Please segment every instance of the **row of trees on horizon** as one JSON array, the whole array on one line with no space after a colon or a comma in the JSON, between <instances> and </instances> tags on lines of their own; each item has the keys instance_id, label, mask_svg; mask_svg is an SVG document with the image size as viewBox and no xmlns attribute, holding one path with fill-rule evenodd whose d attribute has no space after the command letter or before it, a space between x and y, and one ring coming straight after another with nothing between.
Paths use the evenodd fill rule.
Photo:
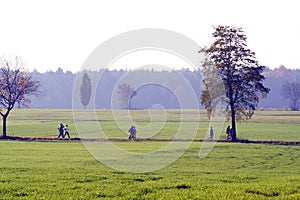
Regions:
<instances>
[{"instance_id":1,"label":"row of trees on horizon","mask_svg":"<svg viewBox=\"0 0 300 200\"><path fill-rule=\"evenodd\" d=\"M110 109L112 105L112 100L113 92L118 92L121 83L117 82L125 75L136 77L143 79L146 77L160 76L165 81L176 84L177 92L180 88L180 84L175 80L175 74L178 74L186 79L193 89L198 98L199 104L202 108L200 100L201 90L203 86L201 86L202 76L200 72L187 69L168 71L162 71L140 70L136 71L116 70L107 70L103 73L102 71L89 71L73 73L71 72L65 72L59 68L56 72L51 71L42 73L36 71L32 72L34 78L40 80L43 93L40 97L32 97L30 105L30 108L57 108L68 109L72 108L73 89L76 78L82 80L83 74L87 73L89 78L93 79L92 87L96 88L95 105L95 109ZM300 69L288 69L281 65L278 69L267 69L264 73L266 77L265 85L271 89L266 99L261 99L257 108L265 109L269 108L286 109L290 109L297 110L299 105L295 94L294 96L294 107L288 99L292 94L287 93L288 91L292 92L294 90L285 88L294 86L298 84L297 80L300 80ZM172 92L166 88L157 84L148 85L140 89L132 100L131 104L131 109L146 109L150 108L155 104L160 104L167 109L175 109L180 107L176 98ZM119 109L125 108L123 100L119 99ZM93 108L93 105L87 105L87 108ZM100 76L99 83L94 83L96 82ZM119 95L114 97L121 98Z\"/></svg>"}]
</instances>

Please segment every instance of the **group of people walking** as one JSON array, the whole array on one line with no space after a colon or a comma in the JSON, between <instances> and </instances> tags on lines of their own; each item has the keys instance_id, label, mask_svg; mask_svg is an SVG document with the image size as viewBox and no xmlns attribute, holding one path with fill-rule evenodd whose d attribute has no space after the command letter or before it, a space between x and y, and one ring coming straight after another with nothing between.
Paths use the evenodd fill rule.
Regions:
<instances>
[{"instance_id":1,"label":"group of people walking","mask_svg":"<svg viewBox=\"0 0 300 200\"><path fill-rule=\"evenodd\" d=\"M68 124L65 125L65 126L61 123L58 128L58 138L65 138L67 135L69 139L70 137ZM128 139L131 140L135 140L136 138L136 134L137 132L136 127L132 125L128 131L130 134ZM226 131L227 140L230 140L232 137L232 128L229 126L227 126ZM212 140L214 136L214 132L212 127L211 125L209 132L209 139Z\"/></svg>"},{"instance_id":2,"label":"group of people walking","mask_svg":"<svg viewBox=\"0 0 300 200\"><path fill-rule=\"evenodd\" d=\"M226 138L227 140L231 140L232 138L232 128L229 126L227 126L226 131ZM211 125L209 132L209 140L212 140L214 136L214 132L212 127Z\"/></svg>"},{"instance_id":3,"label":"group of people walking","mask_svg":"<svg viewBox=\"0 0 300 200\"><path fill-rule=\"evenodd\" d=\"M135 126L132 125L128 131L130 134L128 139L130 140L134 140L136 139L136 135L137 131ZM232 128L229 126L227 126L226 131L226 138L227 140L231 140L232 136ZM214 131L212 126L211 125L209 132L209 140L213 140L214 135ZM68 126L67 124L66 127ZM69 136L69 133L68 134Z\"/></svg>"},{"instance_id":4,"label":"group of people walking","mask_svg":"<svg viewBox=\"0 0 300 200\"><path fill-rule=\"evenodd\" d=\"M136 139L136 135L137 131L135 126L132 125L128 131L130 134L128 139L130 140L134 140ZM226 131L226 136L227 140L231 140L232 136L232 128L229 126L227 126ZM213 140L214 135L214 131L212 126L211 125L209 132L209 140Z\"/></svg>"},{"instance_id":5,"label":"group of people walking","mask_svg":"<svg viewBox=\"0 0 300 200\"><path fill-rule=\"evenodd\" d=\"M58 138L61 138L59 137L64 138L65 138L67 135L69 139L70 137L68 124L67 126L67 123L65 127L62 123L61 123L59 127L58 128Z\"/></svg>"}]
</instances>

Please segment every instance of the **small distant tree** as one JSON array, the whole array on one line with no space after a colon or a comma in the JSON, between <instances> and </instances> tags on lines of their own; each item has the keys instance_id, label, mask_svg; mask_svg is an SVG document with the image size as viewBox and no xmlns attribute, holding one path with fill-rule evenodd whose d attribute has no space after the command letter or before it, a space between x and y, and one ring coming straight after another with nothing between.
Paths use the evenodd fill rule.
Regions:
<instances>
[{"instance_id":1,"label":"small distant tree","mask_svg":"<svg viewBox=\"0 0 300 200\"><path fill-rule=\"evenodd\" d=\"M123 83L125 84L122 84L118 86L118 90L119 98L123 105L123 108L126 109L132 109L131 106L131 101L133 97L137 95L137 93L134 88L132 88L129 84Z\"/></svg>"},{"instance_id":2,"label":"small distant tree","mask_svg":"<svg viewBox=\"0 0 300 200\"><path fill-rule=\"evenodd\" d=\"M263 82L265 78L262 73L264 71L265 67L258 64L255 57L255 53L251 51L247 48L246 41L247 37L244 33L242 28L238 28L227 26L219 26L215 28L213 35L215 39L214 43L209 48L203 48L198 52L204 54L205 59L202 65L202 68L204 76L203 81L205 87L201 96L201 101L209 113L209 115L213 114L212 112L219 102L221 102L226 105L227 117L231 118L232 132L232 141L236 141L236 120L239 121L251 118L258 103L260 97L266 97L270 90L269 88L264 87ZM223 87L219 87L220 82L223 86Z\"/></svg>"},{"instance_id":3,"label":"small distant tree","mask_svg":"<svg viewBox=\"0 0 300 200\"><path fill-rule=\"evenodd\" d=\"M88 75L87 73L84 73L82 78L82 82L80 88L80 95L81 103L84 107L85 110L86 108L86 107L89 103L91 95L92 88L91 84L91 80Z\"/></svg>"},{"instance_id":4,"label":"small distant tree","mask_svg":"<svg viewBox=\"0 0 300 200\"><path fill-rule=\"evenodd\" d=\"M40 85L40 82L32 78L32 74L26 71L23 65L22 59L17 56L16 57L8 59L4 57L0 57L0 114L3 120L3 130L2 132L3 138L6 138L7 127L6 125L7 119L11 111L17 103L20 107L21 105L26 106L30 103L30 99L26 96L33 95L38 96L40 93L39 89Z\"/></svg>"},{"instance_id":5,"label":"small distant tree","mask_svg":"<svg viewBox=\"0 0 300 200\"><path fill-rule=\"evenodd\" d=\"M295 81L285 81L283 85L282 84L281 93L282 97L290 103L290 107L292 111L296 111L299 109L300 91L300 83L299 83Z\"/></svg>"}]
</instances>

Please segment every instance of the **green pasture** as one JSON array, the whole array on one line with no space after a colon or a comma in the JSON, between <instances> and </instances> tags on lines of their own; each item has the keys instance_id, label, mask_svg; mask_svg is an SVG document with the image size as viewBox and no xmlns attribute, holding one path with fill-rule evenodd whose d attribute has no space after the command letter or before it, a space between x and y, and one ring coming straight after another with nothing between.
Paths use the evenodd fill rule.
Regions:
<instances>
[{"instance_id":1,"label":"green pasture","mask_svg":"<svg viewBox=\"0 0 300 200\"><path fill-rule=\"evenodd\" d=\"M184 125L188 127L197 124L197 133L194 139L205 139L209 125L209 121L206 115L205 111L187 110L169 110L165 113L166 117L162 119L161 115L163 111L156 111L140 110L124 111L120 110L114 111L109 110L83 111L75 111L73 114L72 110L49 110L21 109L17 110L13 110L8 119L7 135L25 136L56 137L59 123L69 124L71 137L79 137L73 118L75 118L77 123L84 127L84 133L80 136L87 136L99 133L100 128L104 132L106 137L117 138L127 138L128 134L126 131L132 123L136 123L137 126L144 127L151 125L153 130L158 129L158 132L148 133L138 131L138 137L163 138L173 138L177 132L179 127ZM241 123L237 123L237 137L242 139L257 140L265 140L300 141L300 112L284 111L257 111L252 119ZM221 132L220 139L225 138L225 127L230 124L224 120L223 129ZM121 130L120 126L126 127ZM2 123L0 127L2 130Z\"/></svg>"},{"instance_id":2,"label":"green pasture","mask_svg":"<svg viewBox=\"0 0 300 200\"><path fill-rule=\"evenodd\" d=\"M119 171L109 168L91 156L81 142L75 141L38 142L0 141L0 199L126 199L300 199L300 146L282 146L255 144L242 144L218 143L206 157L200 160L198 156L202 143L198 142L192 144L182 157L168 166L158 171L137 174ZM140 151L139 147L147 142L118 142L119 146L132 151ZM165 142L156 142L151 145L161 146Z\"/></svg>"},{"instance_id":3,"label":"green pasture","mask_svg":"<svg viewBox=\"0 0 300 200\"><path fill-rule=\"evenodd\" d=\"M292 146L257 144L217 143L209 154L203 158L199 159L199 150L205 145L210 143L193 142L180 158L169 165L156 171L144 173L129 173L110 168L96 159L80 141L22 141L0 140L0 199L300 199L300 146ZM74 117L71 110L46 110L20 109L12 112L8 120L8 135L23 136L56 137L59 123L69 124L71 137L87 136L97 136L100 126L106 136L112 138L128 138L127 133L123 131L121 127L127 127L131 123L137 124L141 129L148 126L154 130L161 127L155 134L138 132L138 137L145 137L149 135L153 138L173 138L181 126L186 126L187 135L190 127L197 125L196 139L206 138L206 133L210 124L204 111L186 110L169 110L162 118L161 111L130 111L130 116L132 121L128 121L128 111L113 111L108 110L86 111L76 111ZM300 112L280 111L257 111L254 117L249 121L237 124L239 138L254 140L300 141ZM154 151L166 146L169 142L116 141L112 143L119 148L134 153L145 153ZM73 117L85 132L78 135ZM224 128L229 124L225 121L220 138L225 138ZM90 141L86 144L101 145L107 142L98 142ZM103 152L108 151L107 146L103 145Z\"/></svg>"}]
</instances>

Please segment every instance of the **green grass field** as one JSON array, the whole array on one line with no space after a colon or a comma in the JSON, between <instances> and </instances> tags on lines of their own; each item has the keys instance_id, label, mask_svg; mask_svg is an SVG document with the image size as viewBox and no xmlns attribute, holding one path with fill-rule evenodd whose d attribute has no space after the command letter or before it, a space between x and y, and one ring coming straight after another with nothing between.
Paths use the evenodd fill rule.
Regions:
<instances>
[{"instance_id":1,"label":"green grass field","mask_svg":"<svg viewBox=\"0 0 300 200\"><path fill-rule=\"evenodd\" d=\"M198 153L201 143L194 143L182 157L164 169L148 173L137 174L117 171L107 167L92 157L80 142L32 142L0 141L0 153L1 165L0 186L0 199L95 199L99 198L134 199L273 199L300 199L300 162L299 158L300 148L293 146L280 146L249 144L217 144L209 155L203 159L198 159ZM135 150L136 144L123 142L118 145Z\"/></svg>"},{"instance_id":2,"label":"green grass field","mask_svg":"<svg viewBox=\"0 0 300 200\"><path fill-rule=\"evenodd\" d=\"M237 137L242 139L257 140L265 140L300 141L300 112L282 111L256 111L256 113L251 120L237 124ZM57 135L57 127L61 121L65 124L69 124L71 136L74 137L79 137L73 119L73 114L71 110L45 110L21 109L19 110L13 110L8 119L8 135L25 136L56 137ZM110 110L97 110L96 115L97 122L90 116L94 114L94 112L81 112L79 118L84 120L87 125L87 130L89 127L89 123L99 123L109 138L126 138L127 136L117 125L114 121L114 117ZM178 110L169 110L164 125L160 131L151 138L172 138L180 125L182 113ZM205 111L200 111L200 119L197 115L199 111L189 110L182 111L186 116L186 121L181 123L195 123L195 121L199 122L198 130L195 139L203 139L206 135L209 124ZM162 123L159 121L150 122L149 112L147 110L139 110L135 111L130 111L131 113L132 120L143 127L150 123L154 125ZM127 124L127 111L117 111L118 116L118 120ZM223 130L220 138L225 138L225 131ZM229 123L228 122L224 122L224 130ZM2 130L2 123L0 126ZM156 117L154 113L154 118Z\"/></svg>"},{"instance_id":3,"label":"green grass field","mask_svg":"<svg viewBox=\"0 0 300 200\"><path fill-rule=\"evenodd\" d=\"M300 199L300 146L287 146L256 144L218 143L207 156L201 159L199 157L199 150L204 143L194 142L180 158L167 167L156 171L144 173L133 173L118 171L108 167L94 158L80 141L13 141L1 140L0 145L0 199L100 199L104 198L113 199ZM300 112L276 111L258 111L251 121L238 124L238 138L257 140L271 140L300 141L299 123L300 117ZM78 137L71 110L14 110L8 120L8 135L26 136L57 137L57 125L61 122L70 124L72 137ZM122 132L114 122L110 110L97 111L97 118L109 137L122 138L127 138L126 134ZM153 136L153 138L171 138L178 129L180 121L180 112L173 110L168 112L167 121L160 132ZM168 142L136 142L113 142L119 147L131 152L145 152L161 148ZM133 120L141 125L148 125L150 119L147 111L132 111ZM209 124L206 115L202 112L196 138L204 138ZM186 111L190 117L185 123L193 123L195 111ZM83 113L80 117L89 124L91 119ZM122 122L123 112L119 111L119 116Z\"/></svg>"}]
</instances>

